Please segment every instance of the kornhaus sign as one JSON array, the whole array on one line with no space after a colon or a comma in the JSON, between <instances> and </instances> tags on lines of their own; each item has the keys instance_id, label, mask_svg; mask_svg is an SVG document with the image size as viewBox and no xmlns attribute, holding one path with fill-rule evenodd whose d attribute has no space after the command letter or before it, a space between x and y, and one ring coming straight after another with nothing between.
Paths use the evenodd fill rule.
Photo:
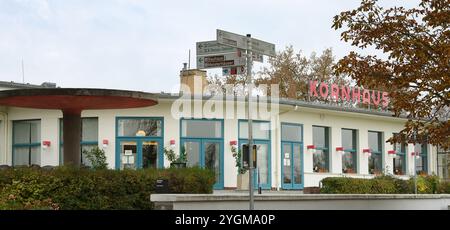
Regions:
<instances>
[{"instance_id":1,"label":"kornhaus sign","mask_svg":"<svg viewBox=\"0 0 450 230\"><path fill-rule=\"evenodd\" d=\"M359 103L365 104L376 107L380 106L384 109L388 107L390 99L387 92L365 89L361 87L357 86L353 87L347 86L342 86L335 84L330 84L323 82L313 81L309 81L309 96L314 97L325 99L330 99L336 101L348 102L360 104Z\"/></svg>"}]
</instances>

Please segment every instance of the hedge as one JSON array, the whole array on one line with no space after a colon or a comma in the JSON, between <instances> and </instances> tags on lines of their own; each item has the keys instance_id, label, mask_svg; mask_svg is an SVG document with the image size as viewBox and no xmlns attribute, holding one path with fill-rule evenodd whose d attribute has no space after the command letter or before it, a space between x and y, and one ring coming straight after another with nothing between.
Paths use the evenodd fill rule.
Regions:
<instances>
[{"instance_id":1,"label":"hedge","mask_svg":"<svg viewBox=\"0 0 450 230\"><path fill-rule=\"evenodd\" d=\"M151 209L152 205L149 198L155 189L156 179L168 179L170 191L174 193L212 193L213 185L215 180L214 173L208 170L198 168L168 169L159 170L155 169L135 170L95 170L70 167L58 167L51 170L36 168L21 168L0 170L0 209L91 209L95 210L104 209Z\"/></svg>"},{"instance_id":2,"label":"hedge","mask_svg":"<svg viewBox=\"0 0 450 230\"><path fill-rule=\"evenodd\" d=\"M407 180L398 179L391 176L379 176L372 179L366 179L343 177L332 177L324 178L321 182L322 185L319 193L338 194L414 194L414 178ZM450 182L440 182L438 177L433 175L434 176L417 176L417 189L419 194L448 193L450 193Z\"/></svg>"}]
</instances>

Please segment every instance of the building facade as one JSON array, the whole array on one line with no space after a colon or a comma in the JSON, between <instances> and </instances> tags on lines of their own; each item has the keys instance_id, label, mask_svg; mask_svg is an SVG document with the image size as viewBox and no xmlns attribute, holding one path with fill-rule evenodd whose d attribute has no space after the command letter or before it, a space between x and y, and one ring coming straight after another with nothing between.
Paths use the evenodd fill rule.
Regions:
<instances>
[{"instance_id":1,"label":"building facade","mask_svg":"<svg viewBox=\"0 0 450 230\"><path fill-rule=\"evenodd\" d=\"M308 103L292 100L279 100L278 105L278 112L268 119L257 119L253 121L253 136L257 151L257 172L262 189L301 189L305 187L318 186L321 180L326 177L345 176L363 178L370 178L381 173L392 174L405 179L416 173L436 173L438 168L437 161L437 147L424 143L420 144L402 143L392 145L385 141L403 128L406 119L394 117L388 112L346 108L333 105ZM135 168L158 168L169 167L170 163L164 155L164 148L173 148L178 155L182 151L186 152L188 166L198 166L212 169L216 174L215 189L233 189L239 187L238 170L232 151L233 146L239 149L248 142L248 116L240 108L245 106L245 102L237 100L226 100L222 106L223 112L233 108L233 115L230 119L225 112L213 118L192 112L189 116L179 115L174 117L174 104L180 101L180 95L159 94L157 106L130 109L90 110L82 111L82 135L80 144L82 149L89 149L96 145L105 151L109 167L114 169ZM62 165L62 112L57 110L31 109L3 105L0 109L0 164L15 165ZM210 102L201 97L188 103L204 107ZM83 164L90 164L82 155L81 160Z\"/></svg>"}]
</instances>

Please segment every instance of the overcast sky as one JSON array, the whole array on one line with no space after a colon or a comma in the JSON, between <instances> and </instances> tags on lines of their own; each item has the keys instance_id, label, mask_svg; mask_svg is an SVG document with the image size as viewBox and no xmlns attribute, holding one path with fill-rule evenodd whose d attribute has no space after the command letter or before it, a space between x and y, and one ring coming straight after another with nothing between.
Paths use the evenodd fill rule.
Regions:
<instances>
[{"instance_id":1,"label":"overcast sky","mask_svg":"<svg viewBox=\"0 0 450 230\"><path fill-rule=\"evenodd\" d=\"M179 82L179 73L183 62L188 62L188 50L191 49L191 67L195 67L195 42L200 41L215 40L217 28L245 35L249 33L255 38L274 43L278 51L291 43L295 50L301 50L308 55L314 51L319 52L328 47L332 47L336 58L344 56L353 48L339 39L340 31L335 31L331 28L333 16L344 10L353 9L359 5L359 0L270 0L182 1L164 0L160 1L128 0L0 0L0 80L22 82L21 60L24 60L26 82L37 84L47 81L53 82L62 87L91 87L139 90L152 92L169 91ZM418 0L395 0L387 3L409 7L416 5Z\"/></svg>"}]
</instances>

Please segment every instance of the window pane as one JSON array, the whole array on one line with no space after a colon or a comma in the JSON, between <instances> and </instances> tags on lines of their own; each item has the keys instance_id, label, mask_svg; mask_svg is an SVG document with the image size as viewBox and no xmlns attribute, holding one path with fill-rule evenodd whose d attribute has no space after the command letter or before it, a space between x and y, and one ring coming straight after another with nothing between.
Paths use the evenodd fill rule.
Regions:
<instances>
[{"instance_id":1,"label":"window pane","mask_svg":"<svg viewBox=\"0 0 450 230\"><path fill-rule=\"evenodd\" d=\"M381 153L382 149L381 148L381 133L379 132L370 132L369 130L368 134L369 140L369 148L370 148L372 152L376 152Z\"/></svg>"},{"instance_id":2,"label":"window pane","mask_svg":"<svg viewBox=\"0 0 450 230\"><path fill-rule=\"evenodd\" d=\"M302 140L301 132L302 134L301 126L295 125L291 125L283 124L282 127L282 132L281 136L283 141L294 141L301 142Z\"/></svg>"},{"instance_id":3,"label":"window pane","mask_svg":"<svg viewBox=\"0 0 450 230\"><path fill-rule=\"evenodd\" d=\"M29 165L30 161L29 160L30 155L29 154L30 152L29 147L15 147L14 150L14 166L25 165Z\"/></svg>"},{"instance_id":4,"label":"window pane","mask_svg":"<svg viewBox=\"0 0 450 230\"><path fill-rule=\"evenodd\" d=\"M28 123L24 122L15 122L13 123L14 129L13 127L14 136L14 140L13 138L14 144L16 144L30 143L30 126Z\"/></svg>"},{"instance_id":5,"label":"window pane","mask_svg":"<svg viewBox=\"0 0 450 230\"><path fill-rule=\"evenodd\" d=\"M184 141L184 146L186 154L187 162L187 166L189 167L200 166L200 142L190 142L186 141L185 143Z\"/></svg>"},{"instance_id":6,"label":"window pane","mask_svg":"<svg viewBox=\"0 0 450 230\"><path fill-rule=\"evenodd\" d=\"M196 120L183 120L182 123L182 136L185 137L192 137L213 138L220 138L222 135L221 121Z\"/></svg>"},{"instance_id":7,"label":"window pane","mask_svg":"<svg viewBox=\"0 0 450 230\"><path fill-rule=\"evenodd\" d=\"M314 154L313 155L313 171L316 172L328 172L328 151L324 150L316 150Z\"/></svg>"},{"instance_id":8,"label":"window pane","mask_svg":"<svg viewBox=\"0 0 450 230\"><path fill-rule=\"evenodd\" d=\"M345 152L342 156L342 172L345 173L356 173L356 153L354 152Z\"/></svg>"},{"instance_id":9,"label":"window pane","mask_svg":"<svg viewBox=\"0 0 450 230\"><path fill-rule=\"evenodd\" d=\"M41 165L40 164L40 146L35 146L37 147L32 147L30 148L31 160L31 164Z\"/></svg>"},{"instance_id":10,"label":"window pane","mask_svg":"<svg viewBox=\"0 0 450 230\"><path fill-rule=\"evenodd\" d=\"M133 141L121 141L119 142L120 148L120 169L136 169L137 166L136 161L137 163L137 142Z\"/></svg>"},{"instance_id":11,"label":"window pane","mask_svg":"<svg viewBox=\"0 0 450 230\"><path fill-rule=\"evenodd\" d=\"M92 164L86 156L86 155L82 153L85 151L90 151L95 147L97 147L97 145L82 145L81 148L81 162L83 165L91 167L92 165Z\"/></svg>"},{"instance_id":12,"label":"window pane","mask_svg":"<svg viewBox=\"0 0 450 230\"><path fill-rule=\"evenodd\" d=\"M252 122L253 130L253 138L256 139L269 139L270 135L270 127L269 122ZM241 121L243 122L239 122L239 138L247 139L248 137L248 122L246 121Z\"/></svg>"},{"instance_id":13,"label":"window pane","mask_svg":"<svg viewBox=\"0 0 450 230\"><path fill-rule=\"evenodd\" d=\"M118 136L126 136L130 137L139 136L161 136L161 128L162 124L161 120L151 119L147 119L143 118L145 119L120 119L118 122Z\"/></svg>"},{"instance_id":14,"label":"window pane","mask_svg":"<svg viewBox=\"0 0 450 230\"><path fill-rule=\"evenodd\" d=\"M82 141L98 141L98 119L96 118L83 118L82 121Z\"/></svg>"},{"instance_id":15,"label":"window pane","mask_svg":"<svg viewBox=\"0 0 450 230\"><path fill-rule=\"evenodd\" d=\"M300 156L301 150L301 146L298 144L294 144L293 156L294 166L294 183L298 184L302 183L301 178L301 171L302 167L301 163L301 154Z\"/></svg>"},{"instance_id":16,"label":"window pane","mask_svg":"<svg viewBox=\"0 0 450 230\"><path fill-rule=\"evenodd\" d=\"M381 169L382 163L381 154L373 154L373 152L369 158L369 173L372 174L380 174L382 172Z\"/></svg>"},{"instance_id":17,"label":"window pane","mask_svg":"<svg viewBox=\"0 0 450 230\"><path fill-rule=\"evenodd\" d=\"M356 137L356 130L346 129L342 129L342 147L346 150L356 150L356 145L355 141Z\"/></svg>"},{"instance_id":18,"label":"window pane","mask_svg":"<svg viewBox=\"0 0 450 230\"><path fill-rule=\"evenodd\" d=\"M259 169L260 183L263 184L268 184L269 172L268 150L268 144L256 144L257 148L257 168L255 171L257 174Z\"/></svg>"},{"instance_id":19,"label":"window pane","mask_svg":"<svg viewBox=\"0 0 450 230\"><path fill-rule=\"evenodd\" d=\"M326 127L313 126L313 143L316 147L317 148L328 148L328 128Z\"/></svg>"},{"instance_id":20,"label":"window pane","mask_svg":"<svg viewBox=\"0 0 450 230\"><path fill-rule=\"evenodd\" d=\"M205 144L204 142L205 154L205 164L206 168L211 170L215 172L215 181L217 184L220 180L220 144L218 143L206 142Z\"/></svg>"},{"instance_id":21,"label":"window pane","mask_svg":"<svg viewBox=\"0 0 450 230\"><path fill-rule=\"evenodd\" d=\"M394 174L397 175L403 175L406 173L404 172L405 166L405 155L398 155L398 154L394 157L393 161L394 169Z\"/></svg>"},{"instance_id":22,"label":"window pane","mask_svg":"<svg viewBox=\"0 0 450 230\"><path fill-rule=\"evenodd\" d=\"M142 162L143 160L142 167L145 168L157 168L158 162L158 156L159 146L159 142L155 141L146 141L142 143Z\"/></svg>"},{"instance_id":23,"label":"window pane","mask_svg":"<svg viewBox=\"0 0 450 230\"><path fill-rule=\"evenodd\" d=\"M283 144L283 167L283 183L287 183L287 184L292 182L292 178L291 177L292 171L291 167L292 167L291 163L292 151L291 144Z\"/></svg>"},{"instance_id":24,"label":"window pane","mask_svg":"<svg viewBox=\"0 0 450 230\"><path fill-rule=\"evenodd\" d=\"M40 125L40 121L29 121L30 127L30 131L31 143L40 143Z\"/></svg>"}]
</instances>

